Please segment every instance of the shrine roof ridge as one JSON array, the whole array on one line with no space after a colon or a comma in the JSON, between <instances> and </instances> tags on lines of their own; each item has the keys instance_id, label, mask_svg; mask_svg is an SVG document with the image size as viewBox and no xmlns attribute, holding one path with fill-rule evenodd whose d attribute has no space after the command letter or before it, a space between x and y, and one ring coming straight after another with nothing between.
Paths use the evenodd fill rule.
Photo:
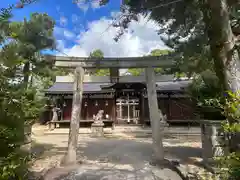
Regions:
<instances>
[{"instance_id":1,"label":"shrine roof ridge","mask_svg":"<svg viewBox=\"0 0 240 180\"><path fill-rule=\"evenodd\" d=\"M160 82L156 82L157 91L183 91L186 87L187 89L188 85L193 81L191 80L182 80L180 81L172 81ZM116 84L114 83L83 83L83 87L84 93L100 93L115 92L115 90L113 89L108 89L105 87L112 87L110 86ZM72 94L73 92L73 82L55 82L52 87L51 87L45 91L47 95L48 94ZM140 83L143 84L145 83Z\"/></svg>"}]
</instances>

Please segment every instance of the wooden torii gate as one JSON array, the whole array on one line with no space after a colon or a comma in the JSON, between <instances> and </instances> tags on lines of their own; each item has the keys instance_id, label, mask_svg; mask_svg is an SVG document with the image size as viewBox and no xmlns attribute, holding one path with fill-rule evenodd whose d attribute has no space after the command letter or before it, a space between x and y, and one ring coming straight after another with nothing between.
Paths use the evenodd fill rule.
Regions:
<instances>
[{"instance_id":1,"label":"wooden torii gate","mask_svg":"<svg viewBox=\"0 0 240 180\"><path fill-rule=\"evenodd\" d=\"M170 55L139 57L115 58L87 58L77 57L55 56L45 56L45 59L48 61L54 62L56 67L75 69L74 92L73 101L81 107L81 102L83 90L82 91L83 83L84 69L88 69L97 68L101 69L108 68L110 69L110 76L113 81L117 82L118 72L118 68L145 68L145 75L147 87L149 110L152 131L153 145L153 149L157 160L163 160L164 158L162 139L163 137L163 126L159 120L163 118L162 111L159 112L157 97L155 76L154 69L158 67L167 68L171 67L175 65L175 61L174 60L177 55L175 53ZM68 162L75 161L76 159L77 137L69 138L69 147L68 151L72 153L67 153ZM79 120L75 119L71 119L70 135L74 133L78 133L79 127ZM74 111L76 111L73 106L72 113L78 113Z\"/></svg>"}]
</instances>

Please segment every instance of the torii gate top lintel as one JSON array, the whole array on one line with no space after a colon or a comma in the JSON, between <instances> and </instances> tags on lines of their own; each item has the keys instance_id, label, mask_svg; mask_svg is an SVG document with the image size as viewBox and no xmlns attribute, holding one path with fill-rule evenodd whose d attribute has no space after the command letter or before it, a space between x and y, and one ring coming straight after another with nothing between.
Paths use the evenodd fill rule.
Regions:
<instances>
[{"instance_id":1,"label":"torii gate top lintel","mask_svg":"<svg viewBox=\"0 0 240 180\"><path fill-rule=\"evenodd\" d=\"M118 58L120 57L102 58L93 58L79 57L59 56L53 56L47 55L45 56L46 60L55 62L55 66L59 67L68 68L75 68L78 66L80 66L84 68L137 68L158 67L162 67L166 68L171 67L175 65L175 61L174 60L176 56L175 54L171 54L169 55L155 56L135 57L124 57Z\"/></svg>"}]
</instances>

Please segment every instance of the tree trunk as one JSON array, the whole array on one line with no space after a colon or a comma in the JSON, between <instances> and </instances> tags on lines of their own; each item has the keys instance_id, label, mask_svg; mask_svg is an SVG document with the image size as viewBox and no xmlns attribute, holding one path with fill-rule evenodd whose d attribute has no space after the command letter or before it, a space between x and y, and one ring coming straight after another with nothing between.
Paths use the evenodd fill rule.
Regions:
<instances>
[{"instance_id":1,"label":"tree trunk","mask_svg":"<svg viewBox=\"0 0 240 180\"><path fill-rule=\"evenodd\" d=\"M208 5L209 12L208 16L205 21L206 25L208 25L208 35L209 37L212 56L214 59L215 69L218 76L222 85L223 90L229 90L236 93L240 91L240 64L238 52L235 46L235 38L232 31L229 18L229 8L226 0L208 0L207 7ZM207 14L204 15L207 16Z\"/></svg>"},{"instance_id":2,"label":"tree trunk","mask_svg":"<svg viewBox=\"0 0 240 180\"><path fill-rule=\"evenodd\" d=\"M68 142L68 147L67 152L62 162L63 165L76 164L77 162L77 150L78 136L81 113L82 99L83 87L84 69L81 67L77 67L75 71L74 80L74 93L72 107L72 115L70 125L69 137Z\"/></svg>"},{"instance_id":3,"label":"tree trunk","mask_svg":"<svg viewBox=\"0 0 240 180\"><path fill-rule=\"evenodd\" d=\"M220 81L222 87L222 91L229 91L235 93L240 93L240 65L239 54L236 48L236 40L232 31L230 20L228 2L227 0L202 0L208 3L204 4L205 8L203 10L204 15L204 19L209 38L211 51L213 59L214 59L215 71ZM232 123L230 117L228 120Z\"/></svg>"},{"instance_id":4,"label":"tree trunk","mask_svg":"<svg viewBox=\"0 0 240 180\"><path fill-rule=\"evenodd\" d=\"M25 62L23 69L24 81L26 88L28 86L29 78L30 64L28 61L26 64Z\"/></svg>"},{"instance_id":5,"label":"tree trunk","mask_svg":"<svg viewBox=\"0 0 240 180\"><path fill-rule=\"evenodd\" d=\"M157 99L156 86L155 77L155 73L153 68L146 68L145 71L147 87L148 98L149 110L151 126L152 130L153 148L154 154L157 160L159 161L163 161L164 159L164 149L162 140L163 138L163 132L164 128L162 123L161 123L160 119L163 119L163 116L161 111L159 112L158 104Z\"/></svg>"}]
</instances>

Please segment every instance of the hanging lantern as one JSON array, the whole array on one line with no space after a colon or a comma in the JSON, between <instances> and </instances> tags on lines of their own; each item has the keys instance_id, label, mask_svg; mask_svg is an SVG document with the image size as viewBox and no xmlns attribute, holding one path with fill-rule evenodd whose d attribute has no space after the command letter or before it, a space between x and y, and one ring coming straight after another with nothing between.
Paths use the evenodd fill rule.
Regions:
<instances>
[{"instance_id":1,"label":"hanging lantern","mask_svg":"<svg viewBox=\"0 0 240 180\"><path fill-rule=\"evenodd\" d=\"M106 101L105 104L105 106L108 106L108 101Z\"/></svg>"},{"instance_id":2,"label":"hanging lantern","mask_svg":"<svg viewBox=\"0 0 240 180\"><path fill-rule=\"evenodd\" d=\"M98 106L98 102L96 100L95 105L96 106Z\"/></svg>"},{"instance_id":3,"label":"hanging lantern","mask_svg":"<svg viewBox=\"0 0 240 180\"><path fill-rule=\"evenodd\" d=\"M64 100L63 107L66 107L67 106L65 101Z\"/></svg>"},{"instance_id":4,"label":"hanging lantern","mask_svg":"<svg viewBox=\"0 0 240 180\"><path fill-rule=\"evenodd\" d=\"M85 100L84 106L87 107L87 102Z\"/></svg>"}]
</instances>

